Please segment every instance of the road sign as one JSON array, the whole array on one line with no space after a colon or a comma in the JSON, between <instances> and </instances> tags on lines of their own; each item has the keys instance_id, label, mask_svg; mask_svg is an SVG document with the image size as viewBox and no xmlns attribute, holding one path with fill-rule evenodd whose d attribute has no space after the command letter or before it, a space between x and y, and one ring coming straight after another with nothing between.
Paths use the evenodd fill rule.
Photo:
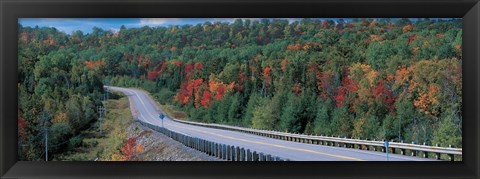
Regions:
<instances>
[{"instance_id":1,"label":"road sign","mask_svg":"<svg viewBox=\"0 0 480 179\"><path fill-rule=\"evenodd\" d=\"M166 116L162 113L160 113L159 118L161 119L162 123L162 129L163 127L163 120L165 117Z\"/></svg>"},{"instance_id":2,"label":"road sign","mask_svg":"<svg viewBox=\"0 0 480 179\"><path fill-rule=\"evenodd\" d=\"M389 144L388 140L384 140L384 144L386 151L386 159L388 162L388 148Z\"/></svg>"}]
</instances>

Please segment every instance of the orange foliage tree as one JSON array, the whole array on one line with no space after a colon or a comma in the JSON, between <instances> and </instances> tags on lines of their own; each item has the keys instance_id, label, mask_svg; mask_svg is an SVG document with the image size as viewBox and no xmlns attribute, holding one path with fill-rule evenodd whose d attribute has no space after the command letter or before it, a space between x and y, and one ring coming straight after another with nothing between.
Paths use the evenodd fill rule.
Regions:
<instances>
[{"instance_id":1,"label":"orange foliage tree","mask_svg":"<svg viewBox=\"0 0 480 179\"><path fill-rule=\"evenodd\" d=\"M97 62L90 61L86 61L84 62L87 68L92 69L103 66L104 64L104 62L102 61L95 61Z\"/></svg>"},{"instance_id":2,"label":"orange foliage tree","mask_svg":"<svg viewBox=\"0 0 480 179\"><path fill-rule=\"evenodd\" d=\"M405 33L409 31L412 31L413 30L413 26L411 24L407 24L409 25L405 25L402 29L402 32Z\"/></svg>"}]
</instances>

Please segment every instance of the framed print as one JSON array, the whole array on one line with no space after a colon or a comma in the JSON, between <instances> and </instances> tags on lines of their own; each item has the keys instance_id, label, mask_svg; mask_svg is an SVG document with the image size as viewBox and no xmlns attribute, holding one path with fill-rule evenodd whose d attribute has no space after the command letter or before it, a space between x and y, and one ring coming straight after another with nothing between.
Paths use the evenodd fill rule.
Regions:
<instances>
[{"instance_id":1,"label":"framed print","mask_svg":"<svg viewBox=\"0 0 480 179\"><path fill-rule=\"evenodd\" d=\"M479 6L477 1L354 1L315 1L295 2L273 1L231 1L148 1L142 2L120 1L6 1L1 4L2 13L1 148L1 176L7 178L58 177L62 178L121 177L135 178L150 177L217 177L221 178L296 177L321 178L389 177L408 178L428 177L443 178L478 178L478 80Z\"/></svg>"}]
</instances>

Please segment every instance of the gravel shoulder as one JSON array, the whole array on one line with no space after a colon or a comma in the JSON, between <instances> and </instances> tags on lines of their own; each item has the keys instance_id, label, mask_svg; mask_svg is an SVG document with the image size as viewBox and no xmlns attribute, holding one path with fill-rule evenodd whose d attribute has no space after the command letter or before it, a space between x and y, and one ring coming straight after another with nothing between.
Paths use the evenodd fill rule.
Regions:
<instances>
[{"instance_id":1,"label":"gravel shoulder","mask_svg":"<svg viewBox=\"0 0 480 179\"><path fill-rule=\"evenodd\" d=\"M156 131L150 129L144 126L137 122L134 122L128 126L127 131L127 137L137 137L136 142L144 147L144 151L137 154L137 160L142 161L224 161L217 158L208 155L204 153L191 148L187 147L163 134Z\"/></svg>"}]
</instances>

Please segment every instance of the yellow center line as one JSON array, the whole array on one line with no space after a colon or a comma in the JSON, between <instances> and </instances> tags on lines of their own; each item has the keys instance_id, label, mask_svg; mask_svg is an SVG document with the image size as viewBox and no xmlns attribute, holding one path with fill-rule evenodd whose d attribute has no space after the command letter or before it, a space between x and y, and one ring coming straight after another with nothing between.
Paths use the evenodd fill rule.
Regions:
<instances>
[{"instance_id":1,"label":"yellow center line","mask_svg":"<svg viewBox=\"0 0 480 179\"><path fill-rule=\"evenodd\" d=\"M298 148L275 144L271 144L263 142L249 140L237 138L229 136L224 136L226 135L219 134L212 132L204 131L190 128L182 127L177 125L171 124L169 124L169 125L184 129L191 130L216 136L229 139L245 142L257 144L264 145L281 148L306 152L311 153L323 155L340 158L345 159L360 161L364 161L364 160L356 158L345 156L332 154L315 151L311 150Z\"/></svg>"}]
</instances>

